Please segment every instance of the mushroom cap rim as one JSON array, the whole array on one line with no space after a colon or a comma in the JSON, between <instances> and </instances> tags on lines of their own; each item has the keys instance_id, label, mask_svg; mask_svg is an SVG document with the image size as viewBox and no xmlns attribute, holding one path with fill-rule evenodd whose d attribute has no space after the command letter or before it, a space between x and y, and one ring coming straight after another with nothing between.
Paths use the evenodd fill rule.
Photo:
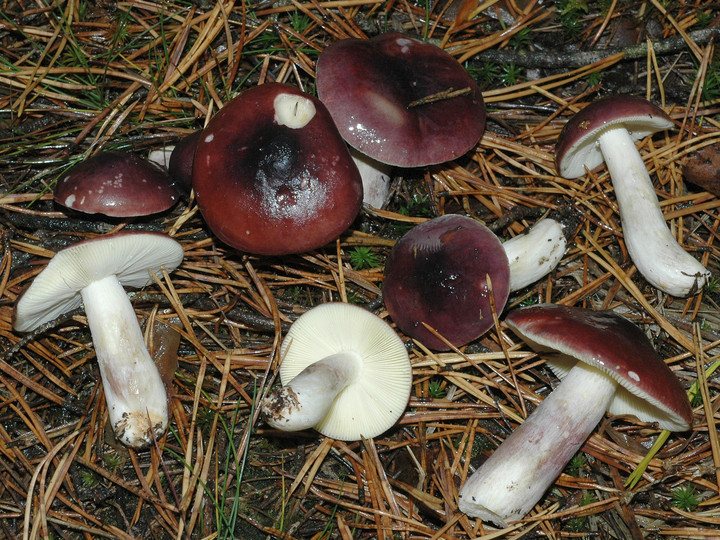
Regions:
<instances>
[{"instance_id":1,"label":"mushroom cap rim","mask_svg":"<svg viewBox=\"0 0 720 540\"><path fill-rule=\"evenodd\" d=\"M117 233L83 240L57 252L18 299L14 311L14 328L21 332L29 331L80 306L82 302L80 291L91 282L115 275L123 286L141 288L152 282L151 270L157 274L164 266L169 273L181 264L184 254L182 245L164 233L124 231Z\"/></svg>"},{"instance_id":2,"label":"mushroom cap rim","mask_svg":"<svg viewBox=\"0 0 720 540\"><path fill-rule=\"evenodd\" d=\"M534 349L544 353L555 351L561 354L556 356L548 355L547 362L552 371L562 380L576 362L583 362L604 373L619 384L619 390L608 408L611 414L633 414L643 421L658 423L663 430L680 431L688 430L692 422L692 412L686 394L679 381L657 353L641 329L621 315L608 311L596 311L554 304L540 304L513 310L505 316L505 323ZM611 317L632 334L633 340L616 355L595 354L581 346L572 346L570 335L576 335L573 331L565 331L571 323L576 328L583 323L573 318L572 312L579 313L581 317ZM550 331L546 333L532 328L535 315L538 319L558 317L562 322L554 325L557 332ZM642 377L638 377L636 371L640 371L643 360L651 362L654 380L642 388ZM602 321L598 318L596 326L588 327L591 334L606 345L613 343L613 339L602 333ZM637 348L632 353L628 353L629 346ZM655 416L657 410L666 417ZM621 375L623 370L627 371L628 376ZM638 370L631 369L634 364Z\"/></svg>"}]
</instances>

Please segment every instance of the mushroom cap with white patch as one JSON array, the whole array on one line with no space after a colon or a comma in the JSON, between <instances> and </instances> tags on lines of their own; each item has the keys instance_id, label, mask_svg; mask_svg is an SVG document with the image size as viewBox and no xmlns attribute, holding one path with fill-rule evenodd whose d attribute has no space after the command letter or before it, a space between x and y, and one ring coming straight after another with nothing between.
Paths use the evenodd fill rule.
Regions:
<instances>
[{"instance_id":1,"label":"mushroom cap with white patch","mask_svg":"<svg viewBox=\"0 0 720 540\"><path fill-rule=\"evenodd\" d=\"M620 126L624 127L634 140L639 140L656 132L671 128L674 124L669 116L661 109L647 100L634 96L624 95L604 98L593 102L578 113L567 122L559 136L556 148L556 169L562 177L570 179L584 175L586 169L593 170L605 161L597 141L606 130Z\"/></svg>"},{"instance_id":2,"label":"mushroom cap with white patch","mask_svg":"<svg viewBox=\"0 0 720 540\"><path fill-rule=\"evenodd\" d=\"M317 62L317 94L329 111L341 134L350 145L380 162L401 167L418 167L450 161L467 153L478 143L485 129L485 107L480 89L461 64L443 49L397 32L387 32L370 39L346 39L337 41L324 49Z\"/></svg>"},{"instance_id":3,"label":"mushroom cap with white patch","mask_svg":"<svg viewBox=\"0 0 720 540\"><path fill-rule=\"evenodd\" d=\"M178 201L178 195L168 174L156 164L129 153L105 150L77 164L58 180L54 189L54 198L57 203L72 210L88 214L100 214L112 217L121 218L145 216L166 211Z\"/></svg>"},{"instance_id":4,"label":"mushroom cap with white patch","mask_svg":"<svg viewBox=\"0 0 720 540\"><path fill-rule=\"evenodd\" d=\"M337 353L353 351L360 359L362 364L356 379L337 395L332 407L325 417L314 429L329 437L342 440L355 440L377 436L393 426L407 406L412 383L412 371L405 345L392 328L382 319L360 307L344 303L328 303L320 305L305 313L293 323L281 346L280 354L282 359L279 372L282 383L286 385L304 369L312 364Z\"/></svg>"},{"instance_id":5,"label":"mushroom cap with white patch","mask_svg":"<svg viewBox=\"0 0 720 540\"><path fill-rule=\"evenodd\" d=\"M29 331L78 307L82 302L80 291L89 284L114 274L123 286L138 288L146 286L153 281L152 273L160 274L163 266L169 272L178 267L183 260L184 252L182 246L174 239L161 233L141 232L122 232L79 242L58 252L23 294L16 304L14 326L17 331L24 332Z\"/></svg>"},{"instance_id":6,"label":"mushroom cap with white patch","mask_svg":"<svg viewBox=\"0 0 720 540\"><path fill-rule=\"evenodd\" d=\"M692 411L685 391L679 381L655 350L642 330L623 316L609 311L597 311L552 304L542 304L517 309L507 314L505 321L511 328L534 348L542 350L549 366L558 377L563 378L578 361L591 365L619 383L618 390L608 406L609 413L619 415L633 415L643 422L656 422L660 428L672 431L685 431L692 425Z\"/></svg>"},{"instance_id":7,"label":"mushroom cap with white patch","mask_svg":"<svg viewBox=\"0 0 720 540\"><path fill-rule=\"evenodd\" d=\"M266 255L283 255L316 249L335 239L351 225L361 208L363 193L362 180L355 164L327 109L317 98L284 83L267 83L247 89L225 105L208 123L197 142L192 164L192 183L200 210L206 223L216 236L234 248L250 253Z\"/></svg>"}]
</instances>

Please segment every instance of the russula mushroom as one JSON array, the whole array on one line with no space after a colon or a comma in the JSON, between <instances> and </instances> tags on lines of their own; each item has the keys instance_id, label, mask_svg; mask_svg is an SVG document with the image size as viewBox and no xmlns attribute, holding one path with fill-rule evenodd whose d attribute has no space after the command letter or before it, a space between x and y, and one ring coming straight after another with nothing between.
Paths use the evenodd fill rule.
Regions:
<instances>
[{"instance_id":1,"label":"russula mushroom","mask_svg":"<svg viewBox=\"0 0 720 540\"><path fill-rule=\"evenodd\" d=\"M488 277L492 285L492 294L496 314L502 312L509 293L529 285L553 270L565 253L566 241L561 225L557 221L547 218L537 223L524 234L502 243L487 227L472 218L451 214L431 219L413 228L401 238L393 248L386 262L383 284L383 297L390 316L403 332L433 349L442 350L449 349L448 345L424 325L430 326L453 346L461 346L479 337L494 324Z\"/></svg>"},{"instance_id":2,"label":"russula mushroom","mask_svg":"<svg viewBox=\"0 0 720 540\"><path fill-rule=\"evenodd\" d=\"M619 209L624 239L630 256L639 271L652 285L673 296L688 296L702 289L710 275L707 269L680 246L668 228L650 177L634 142L655 132L673 127L673 122L663 110L642 98L630 96L614 96L593 102L578 113L565 125L559 137L556 149L556 166L560 175L566 178L576 178L597 167L604 161L610 175Z\"/></svg>"},{"instance_id":3,"label":"russula mushroom","mask_svg":"<svg viewBox=\"0 0 720 540\"><path fill-rule=\"evenodd\" d=\"M645 422L655 422L661 430L682 431L689 429L692 422L692 411L686 393L678 380L659 356L641 329L624 317L610 311L596 311L550 304L517 309L507 315L504 322L535 350L544 351L551 370L563 380L460 488L459 509L466 514L503 527L510 521L522 518L532 509L602 418L606 410L613 414L633 415Z\"/></svg>"},{"instance_id":4,"label":"russula mushroom","mask_svg":"<svg viewBox=\"0 0 720 540\"><path fill-rule=\"evenodd\" d=\"M345 144L324 105L316 98L286 84L268 83L247 90L229 102L211 119L198 140L193 163L193 185L201 212L210 229L222 240L231 246L249 253L271 255L298 253L318 248L340 235L353 221L361 208L363 195L361 178Z\"/></svg>"},{"instance_id":5,"label":"russula mushroom","mask_svg":"<svg viewBox=\"0 0 720 540\"><path fill-rule=\"evenodd\" d=\"M176 241L163 233L128 233L115 234L83 241L58 252L17 301L14 316L14 329L20 332L27 332L83 304L92 336L103 384L111 425L117 437L126 445L137 448L145 446L164 433L168 422L166 392L159 373L145 346L136 314L122 286L141 288L153 282L152 274L160 274L162 268L172 272L183 260L183 247Z\"/></svg>"},{"instance_id":6,"label":"russula mushroom","mask_svg":"<svg viewBox=\"0 0 720 540\"><path fill-rule=\"evenodd\" d=\"M387 323L372 313L360 307L343 303L326 303L313 308L302 315L292 324L281 346L279 375L283 386L275 389L264 399L261 406L266 420L272 427L285 431L295 431L312 428L329 437L341 440L356 440L374 437L386 431L396 422L407 406L412 382L412 371L407 352L402 341Z\"/></svg>"},{"instance_id":7,"label":"russula mushroom","mask_svg":"<svg viewBox=\"0 0 720 540\"><path fill-rule=\"evenodd\" d=\"M54 190L54 198L57 203L72 210L88 214L99 214L116 218L140 217L166 211L174 205L178 198L178 194L173 187L170 178L160 167L135 155L123 152L108 151L98 153L74 166L57 181Z\"/></svg>"},{"instance_id":8,"label":"russula mushroom","mask_svg":"<svg viewBox=\"0 0 720 540\"><path fill-rule=\"evenodd\" d=\"M471 218L454 214L450 214L431 219L413 228L396 243L386 261L383 283L383 298L387 309L395 324L407 335L436 350L447 350L449 346L422 323L429 325L453 345L460 346L479 337L493 325L493 298L496 312L501 312L508 297L510 273L506 254L499 239L483 224Z\"/></svg>"},{"instance_id":9,"label":"russula mushroom","mask_svg":"<svg viewBox=\"0 0 720 540\"><path fill-rule=\"evenodd\" d=\"M326 48L317 60L317 85L318 95L330 112L341 134L350 145L380 162L401 167L416 167L449 161L463 155L473 148L480 139L485 127L485 108L480 90L464 68L450 55L438 47L392 31L370 39L348 39L337 41Z\"/></svg>"}]
</instances>

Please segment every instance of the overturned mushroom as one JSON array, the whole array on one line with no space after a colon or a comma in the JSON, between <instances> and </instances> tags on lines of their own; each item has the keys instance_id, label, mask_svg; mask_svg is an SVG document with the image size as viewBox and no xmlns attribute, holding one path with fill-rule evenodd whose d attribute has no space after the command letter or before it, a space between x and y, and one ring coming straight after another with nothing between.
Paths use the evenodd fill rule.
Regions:
<instances>
[{"instance_id":1,"label":"overturned mushroom","mask_svg":"<svg viewBox=\"0 0 720 540\"><path fill-rule=\"evenodd\" d=\"M164 433L168 422L166 390L157 368L147 351L136 314L122 286L143 287L153 282L152 273L159 274L162 268L172 272L183 260L182 245L166 235L151 233L118 233L77 243L57 253L18 300L15 309L14 329L21 332L27 332L83 304L92 336L104 389L111 425L117 437L126 445L137 448L145 446Z\"/></svg>"},{"instance_id":2,"label":"overturned mushroom","mask_svg":"<svg viewBox=\"0 0 720 540\"><path fill-rule=\"evenodd\" d=\"M388 430L402 414L408 402L412 380L412 373L407 352L402 341L387 323L372 313L357 306L341 303L320 304L304 314L293 323L282 344L280 351L281 361L279 373L283 386L276 389L264 399L261 406L267 422L275 428L286 431L295 431L312 428L329 437L342 440L356 440L374 437Z\"/></svg>"}]
</instances>

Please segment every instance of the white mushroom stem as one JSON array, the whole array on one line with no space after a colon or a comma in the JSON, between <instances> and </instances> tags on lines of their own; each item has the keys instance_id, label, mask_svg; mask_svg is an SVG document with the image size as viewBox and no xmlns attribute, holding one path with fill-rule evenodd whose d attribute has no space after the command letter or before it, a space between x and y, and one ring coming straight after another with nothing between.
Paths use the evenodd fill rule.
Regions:
<instances>
[{"instance_id":1,"label":"white mushroom stem","mask_svg":"<svg viewBox=\"0 0 720 540\"><path fill-rule=\"evenodd\" d=\"M599 145L611 177L619 209L625 242L630 256L639 271L652 285L673 296L684 297L699 291L706 283L710 275L706 268L680 246L668 228L647 170L631 136L624 127L611 128L600 136Z\"/></svg>"},{"instance_id":2,"label":"white mushroom stem","mask_svg":"<svg viewBox=\"0 0 720 540\"><path fill-rule=\"evenodd\" d=\"M149 152L147 160L152 163L156 164L164 170L168 169L170 158L175 147L174 145L170 145L172 146L167 146L160 149L153 150Z\"/></svg>"},{"instance_id":3,"label":"white mushroom stem","mask_svg":"<svg viewBox=\"0 0 720 540\"><path fill-rule=\"evenodd\" d=\"M119 280L113 275L88 284L81 292L101 374L111 425L117 437L126 445L138 448L151 443L154 435L159 438L167 428L168 420L166 391L159 373L145 346L142 332L131 304Z\"/></svg>"},{"instance_id":4,"label":"white mushroom stem","mask_svg":"<svg viewBox=\"0 0 720 540\"><path fill-rule=\"evenodd\" d=\"M380 209L384 206L389 194L391 182L391 166L375 160L353 148L350 149L351 156L357 167L362 179L363 187L363 202L374 208Z\"/></svg>"},{"instance_id":5,"label":"white mushroom stem","mask_svg":"<svg viewBox=\"0 0 720 540\"><path fill-rule=\"evenodd\" d=\"M517 291L537 281L555 269L565 253L567 246L567 241L563 232L563 226L555 220L547 218L538 222L524 234L515 237L503 243L510 267L510 292Z\"/></svg>"},{"instance_id":6,"label":"white mushroom stem","mask_svg":"<svg viewBox=\"0 0 720 540\"><path fill-rule=\"evenodd\" d=\"M359 355L353 352L342 352L327 357L308 366L286 385L275 389L262 401L261 408L268 424L277 429L285 431L297 431L314 427L322 421L328 413L337 395L356 379L362 368L363 362Z\"/></svg>"},{"instance_id":7,"label":"white mushroom stem","mask_svg":"<svg viewBox=\"0 0 720 540\"><path fill-rule=\"evenodd\" d=\"M558 386L537 408L501 445L467 481L460 491L459 509L466 514L505 527L509 521L523 518L540 499L600 421L616 389L616 383L599 371L582 363L577 363Z\"/></svg>"}]
</instances>

